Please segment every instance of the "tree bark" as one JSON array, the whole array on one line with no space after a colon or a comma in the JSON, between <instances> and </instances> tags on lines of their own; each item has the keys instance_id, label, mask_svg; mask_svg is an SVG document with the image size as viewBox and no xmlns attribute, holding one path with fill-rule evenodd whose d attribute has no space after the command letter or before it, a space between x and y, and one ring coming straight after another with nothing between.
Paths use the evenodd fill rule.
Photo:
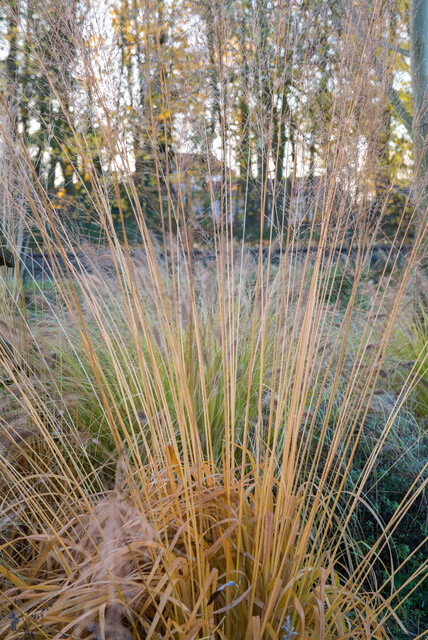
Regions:
<instances>
[{"instance_id":1,"label":"tree bark","mask_svg":"<svg viewBox=\"0 0 428 640\"><path fill-rule=\"evenodd\" d=\"M411 0L411 60L413 107L413 130L414 150L416 200L420 222L425 216L428 204L428 0Z\"/></svg>"}]
</instances>

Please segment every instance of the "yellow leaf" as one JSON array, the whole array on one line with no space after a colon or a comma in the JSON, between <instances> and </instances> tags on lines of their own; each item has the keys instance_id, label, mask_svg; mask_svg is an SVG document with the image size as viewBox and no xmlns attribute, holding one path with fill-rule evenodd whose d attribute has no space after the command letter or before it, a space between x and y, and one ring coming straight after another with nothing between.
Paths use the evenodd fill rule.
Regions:
<instances>
[{"instance_id":1,"label":"yellow leaf","mask_svg":"<svg viewBox=\"0 0 428 640\"><path fill-rule=\"evenodd\" d=\"M18 587L25 588L26 584L16 575L1 565L0 566L0 573L16 586Z\"/></svg>"}]
</instances>

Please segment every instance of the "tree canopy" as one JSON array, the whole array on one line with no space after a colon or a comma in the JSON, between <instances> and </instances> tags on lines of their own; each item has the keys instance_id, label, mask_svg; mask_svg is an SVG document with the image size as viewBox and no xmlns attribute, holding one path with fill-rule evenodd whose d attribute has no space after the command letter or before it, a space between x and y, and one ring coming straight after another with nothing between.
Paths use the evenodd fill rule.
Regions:
<instances>
[{"instance_id":1,"label":"tree canopy","mask_svg":"<svg viewBox=\"0 0 428 640\"><path fill-rule=\"evenodd\" d=\"M42 6L32 0L9 0L2 5L0 20L3 108L12 112L17 134L23 138L37 178L43 184L54 208L79 222L89 219L99 196L93 178L103 181L114 218L132 219L134 214L125 177L131 175L147 223L156 227L170 215L191 215L204 227L231 204L230 221L258 231L264 219L280 225L284 215L293 215L293 196L319 182L321 176L335 172L339 190L357 193L361 182L369 183L373 199L391 189L406 189L413 171L411 137L405 120L411 116L409 1L344 3L319 0L233 0L214 2L202 0L113 0L109 3L50 0ZM343 145L344 122L352 134L352 144Z\"/></svg>"}]
</instances>

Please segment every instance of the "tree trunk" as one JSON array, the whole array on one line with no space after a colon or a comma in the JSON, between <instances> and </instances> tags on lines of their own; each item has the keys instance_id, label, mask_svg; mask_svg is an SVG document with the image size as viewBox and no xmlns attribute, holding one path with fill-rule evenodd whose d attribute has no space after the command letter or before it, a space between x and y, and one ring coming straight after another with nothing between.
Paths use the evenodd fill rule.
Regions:
<instances>
[{"instance_id":1,"label":"tree trunk","mask_svg":"<svg viewBox=\"0 0 428 640\"><path fill-rule=\"evenodd\" d=\"M413 129L414 149L416 202L419 214L419 220L422 221L428 205L428 0L411 0L411 61L413 105Z\"/></svg>"}]
</instances>

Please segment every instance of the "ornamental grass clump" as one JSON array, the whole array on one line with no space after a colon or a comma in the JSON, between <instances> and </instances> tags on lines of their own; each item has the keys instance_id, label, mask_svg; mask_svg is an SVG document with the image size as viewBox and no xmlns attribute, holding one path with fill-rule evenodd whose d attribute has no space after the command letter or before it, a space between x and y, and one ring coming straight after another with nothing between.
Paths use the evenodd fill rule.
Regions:
<instances>
[{"instance_id":1,"label":"ornamental grass clump","mask_svg":"<svg viewBox=\"0 0 428 640\"><path fill-rule=\"evenodd\" d=\"M403 522L423 505L428 465L424 457L386 519L366 493L382 460L382 477L391 473L422 435L414 429L407 452L399 431L424 366L426 347L399 386L392 373L398 325L414 305L421 276L415 272L426 245L426 214L417 200L411 216L403 215L387 248L382 234L382 265L375 279L370 268L383 222L381 205L375 218L369 206L373 181L381 174L379 129L385 122L385 104L367 60L383 51L383 7L369 23L357 9L328 24L337 54L328 61L334 67L336 90L311 88L312 55L303 43L311 36L312 52L324 53L313 33L313 20L301 3L275 3L274 37L267 40L258 22L253 22L245 78L234 67L236 16L229 5L202 24L190 22L194 60L200 60L189 91L208 87L216 142L208 126L187 130L195 116L193 99L179 100L162 47L167 34L157 6L149 0L134 7L151 28L138 42L144 85L145 107L120 110L120 78L114 29L104 32L95 3L76 21L62 2L44 14L54 53L22 28L29 55L48 88L56 118L66 125L67 137L54 133L53 145L64 153L73 177L86 192L100 244L85 243L57 201L67 197L67 184L54 195L15 121L11 102L1 95L1 150L10 166L9 178L1 182L3 196L18 202L17 219L45 260L43 279L31 276L37 266L16 249L16 230L11 223L7 239L17 258L14 274L2 274L0 465L0 636L6 640L22 638L92 640L187 639L253 640L388 639L411 629L414 639L424 637L424 621L403 619L406 602L422 593L427 580L426 535L414 540L405 558L397 555L395 542ZM247 153L261 159L261 181L255 178L251 161L239 167L240 188L258 190L257 247L244 244L251 213L245 196L242 224L234 220L235 147L230 141L246 92L250 92L248 126L257 131L260 148L248 137ZM204 190L212 215L197 214L189 177L181 174L178 161L193 142L204 156ZM318 129L323 178L303 197L297 174L314 158L306 140L305 118L310 112ZM272 164L286 166L280 131L286 123L293 138L290 200L271 183ZM268 98L295 82L300 117L290 122L284 106L279 131L273 125L278 104ZM137 178L137 167L152 161L157 217L155 225L146 205L154 197ZM129 125L139 115L147 144L142 157L130 141ZM129 243L125 217L128 210L138 230L139 245ZM357 519L367 512L375 525L366 538ZM387 50L381 85L393 75ZM296 79L284 61L299 55ZM89 107L80 111L70 106L73 98ZM163 6L175 29L177 13Z\"/></svg>"},{"instance_id":2,"label":"ornamental grass clump","mask_svg":"<svg viewBox=\"0 0 428 640\"><path fill-rule=\"evenodd\" d=\"M378 625L370 606L371 598L344 587L331 561L332 537L323 550L310 544L313 553L307 553L312 524L301 521L302 495L288 496L286 509L276 510L273 495L268 497L268 510L251 471L246 477L226 482L223 474L207 464L190 470L186 479L172 449L165 454L169 464L162 472L148 467L135 471L134 490L130 492L125 474L108 494L94 496L88 503L70 501L68 512L63 514L63 527L53 535L38 535L33 538L45 551L38 556L31 586L25 589L25 569L7 577L20 589L9 589L7 595L13 611L19 611L18 634L30 618L42 610L40 636L54 637L60 630L72 637L143 637L147 634L159 637L186 636L253 637L271 636L287 625L291 615L284 616L285 611L297 611L296 627L304 625L320 635L328 629L331 636L344 637L356 624L368 628ZM7 633L9 621L6 617L2 632ZM249 607L253 609L251 620L247 619Z\"/></svg>"}]
</instances>

